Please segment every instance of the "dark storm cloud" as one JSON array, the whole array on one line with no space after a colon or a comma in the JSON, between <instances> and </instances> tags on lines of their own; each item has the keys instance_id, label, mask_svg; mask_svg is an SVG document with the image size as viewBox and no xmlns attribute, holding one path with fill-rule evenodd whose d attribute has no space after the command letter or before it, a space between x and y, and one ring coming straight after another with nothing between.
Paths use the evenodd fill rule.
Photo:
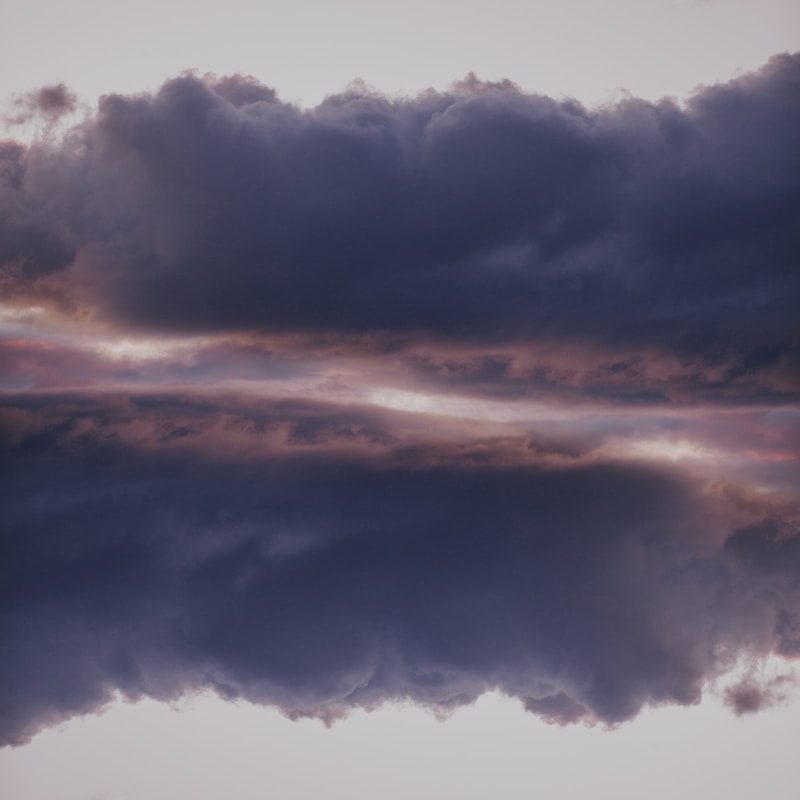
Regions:
<instances>
[{"instance_id":1,"label":"dark storm cloud","mask_svg":"<svg viewBox=\"0 0 800 800\"><path fill-rule=\"evenodd\" d=\"M105 96L95 115L59 144L5 145L0 200L4 213L2 259L7 296L44 298L65 308L91 307L118 325L155 329L423 333L448 340L517 341L579 338L690 354L710 363L725 358L745 374L797 353L800 232L800 55L782 55L756 73L698 91L684 107L668 100L655 104L633 99L596 110L519 91L510 83L463 82L448 93L429 92L413 99L394 100L356 88L305 111L284 103L250 77L169 80L156 95Z\"/></svg>"},{"instance_id":2,"label":"dark storm cloud","mask_svg":"<svg viewBox=\"0 0 800 800\"><path fill-rule=\"evenodd\" d=\"M684 105L633 100L596 110L469 78L449 91L395 101L357 86L306 111L281 102L272 89L247 76L178 77L153 94L104 97L96 113L59 139L54 123L75 104L65 87L52 87L24 101L49 125L38 143L0 143L0 388L33 393L0 397L0 742L17 744L48 723L100 708L114 693L165 699L202 688L324 718L405 697L443 712L498 688L552 723L626 721L647 705L696 702L706 683L739 662L800 655L800 538L797 509L800 273L800 56L785 55L733 82L700 90ZM784 690L748 677L725 695L738 714L770 705ZM392 403L441 412L409 414L387 410ZM650 464L683 453L674 469Z\"/></svg>"},{"instance_id":3,"label":"dark storm cloud","mask_svg":"<svg viewBox=\"0 0 800 800\"><path fill-rule=\"evenodd\" d=\"M42 725L99 708L113 694L166 698L199 688L279 706L288 714L333 718L351 708L403 697L447 711L494 687L520 698L529 710L560 723L592 718L612 723L628 719L646 704L696 702L704 682L742 657L792 651L800 628L796 511L731 489L716 492L667 470L594 461L518 467L473 462L386 461L321 447L326 440L350 441L357 427L370 442L389 447L379 434L392 426L389 416L369 418L355 409L326 410L307 403L262 409L261 430L290 421L302 442L242 457L230 413L219 428L237 445L227 452L218 439L191 451L175 444L196 437L225 403L180 396L94 397L31 396L3 399L0 499L2 503L0 718L3 743L21 743ZM251 436L259 431L252 418L244 430Z\"/></svg>"},{"instance_id":4,"label":"dark storm cloud","mask_svg":"<svg viewBox=\"0 0 800 800\"><path fill-rule=\"evenodd\" d=\"M60 199L54 198L48 185L51 175L43 176L41 184L29 164L25 148L16 142L0 142L0 261L3 265L0 275L0 286L11 292L41 276L63 269L75 254L75 248L65 242L68 237L58 219L63 209L60 203L67 200L66 195ZM67 196L73 191L71 186L66 191Z\"/></svg>"}]
</instances>

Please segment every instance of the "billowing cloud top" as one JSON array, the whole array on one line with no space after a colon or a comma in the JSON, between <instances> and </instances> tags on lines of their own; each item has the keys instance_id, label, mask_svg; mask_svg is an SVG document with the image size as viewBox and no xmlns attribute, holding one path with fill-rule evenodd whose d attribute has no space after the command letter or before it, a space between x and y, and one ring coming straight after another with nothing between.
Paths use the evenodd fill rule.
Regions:
<instances>
[{"instance_id":1,"label":"billowing cloud top","mask_svg":"<svg viewBox=\"0 0 800 800\"><path fill-rule=\"evenodd\" d=\"M251 79L178 77L154 95L104 97L96 113L62 139L24 147L7 143L0 154L3 283L6 296L35 297L127 326L157 330L418 331L449 339L600 338L699 352L741 349L754 361L775 359L797 336L800 182L796 144L800 130L800 56L777 56L761 72L698 91L684 107L667 99L656 105L632 99L604 109L588 110L577 103L524 94L511 85L464 81L449 92L396 101L358 90L332 97L308 112L278 101L273 91Z\"/></svg>"},{"instance_id":2,"label":"billowing cloud top","mask_svg":"<svg viewBox=\"0 0 800 800\"><path fill-rule=\"evenodd\" d=\"M444 712L497 688L552 722L623 722L648 705L697 702L709 683L744 664L752 669L723 693L738 714L782 699L789 677L759 683L753 663L800 657L800 272L800 55L782 55L754 74L697 91L685 104L629 100L594 110L470 78L449 91L396 100L356 87L309 110L297 109L251 77L180 76L153 94L108 97L77 126L59 132L57 119L77 106L63 85L21 98L16 110L48 118L46 130L34 144L0 143L0 505L1 636L0 742L22 743L44 725L101 708L112 696L169 698L206 688L323 719L405 698Z\"/></svg>"}]
</instances>

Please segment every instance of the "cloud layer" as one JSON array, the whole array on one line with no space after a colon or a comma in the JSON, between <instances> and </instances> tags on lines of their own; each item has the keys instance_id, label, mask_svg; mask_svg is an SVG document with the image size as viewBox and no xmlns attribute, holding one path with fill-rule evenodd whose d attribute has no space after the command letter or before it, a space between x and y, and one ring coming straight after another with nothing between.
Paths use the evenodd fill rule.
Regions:
<instances>
[{"instance_id":1,"label":"cloud layer","mask_svg":"<svg viewBox=\"0 0 800 800\"><path fill-rule=\"evenodd\" d=\"M495 687L520 698L530 710L554 721L599 720L612 724L632 717L645 704L697 702L704 684L745 657L800 654L800 569L796 506L691 479L669 468L599 460L554 460L534 454L525 464L503 464L502 449L471 459L441 443L407 448L391 430L404 422L397 411L382 420L363 411L310 404L242 407L230 402L147 395L136 398L61 396L7 398L3 405L4 458L2 543L2 731L4 743L21 743L43 724L99 708L114 692L168 698L199 687L278 706L289 714L333 718L350 708L409 698L444 712ZM217 416L216 433L203 437L203 427Z\"/></svg>"},{"instance_id":2,"label":"cloud layer","mask_svg":"<svg viewBox=\"0 0 800 800\"><path fill-rule=\"evenodd\" d=\"M46 122L37 142L0 142L0 640L0 744L19 744L47 724L99 709L114 695L169 699L201 688L331 720L353 708L409 699L442 713L497 688L550 722L622 723L648 705L698 702L705 687L738 666L800 657L800 272L800 55L781 55L755 73L697 91L685 104L631 100L593 110L470 77L447 92L394 100L357 86L308 110L297 109L253 78L183 75L151 94L107 97L76 127L58 129L77 102L63 85L24 96L15 110ZM781 676L761 686L754 667L724 695L737 714L779 703L791 681Z\"/></svg>"}]
</instances>

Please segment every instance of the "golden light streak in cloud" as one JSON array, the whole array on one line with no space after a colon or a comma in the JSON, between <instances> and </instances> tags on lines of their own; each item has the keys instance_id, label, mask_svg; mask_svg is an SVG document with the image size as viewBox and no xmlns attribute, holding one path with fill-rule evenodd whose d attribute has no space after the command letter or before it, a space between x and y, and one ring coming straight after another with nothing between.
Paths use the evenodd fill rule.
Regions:
<instances>
[{"instance_id":1,"label":"golden light streak in cloud","mask_svg":"<svg viewBox=\"0 0 800 800\"><path fill-rule=\"evenodd\" d=\"M686 460L697 461L715 461L722 457L722 453L686 439L653 438L628 441L619 445L622 452L646 459L665 460L673 462Z\"/></svg>"},{"instance_id":2,"label":"golden light streak in cloud","mask_svg":"<svg viewBox=\"0 0 800 800\"><path fill-rule=\"evenodd\" d=\"M572 419L581 416L580 412L562 410L553 405L537 404L522 401L514 402L505 402L485 400L464 396L423 393L382 387L364 390L363 398L367 403L399 411L495 422L540 422L547 419L556 420Z\"/></svg>"},{"instance_id":3,"label":"golden light streak in cloud","mask_svg":"<svg viewBox=\"0 0 800 800\"><path fill-rule=\"evenodd\" d=\"M138 339L125 337L118 339L101 340L94 343L92 349L99 354L115 360L148 361L155 361L173 358L181 354L189 355L201 342L190 340L171 341L160 339Z\"/></svg>"}]
</instances>

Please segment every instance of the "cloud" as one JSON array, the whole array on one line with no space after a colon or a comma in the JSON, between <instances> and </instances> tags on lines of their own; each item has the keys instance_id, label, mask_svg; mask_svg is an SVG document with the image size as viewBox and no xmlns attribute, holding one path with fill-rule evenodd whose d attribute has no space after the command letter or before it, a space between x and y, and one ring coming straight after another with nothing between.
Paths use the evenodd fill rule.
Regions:
<instances>
[{"instance_id":1,"label":"cloud","mask_svg":"<svg viewBox=\"0 0 800 800\"><path fill-rule=\"evenodd\" d=\"M114 384L217 383L224 381L271 381L287 377L347 375L351 387L381 384L398 390L512 403L532 398L573 408L632 407L641 411L672 407L708 406L728 409L791 406L800 403L800 385L797 380L800 353L782 352L751 366L754 353L730 353L728 357L709 360L623 346L615 349L600 342L575 344L539 342L506 346L448 345L421 337L396 338L305 334L274 336L224 334L168 337L133 335L60 324L42 309L0 308L0 385L41 387Z\"/></svg>"},{"instance_id":2,"label":"cloud","mask_svg":"<svg viewBox=\"0 0 800 800\"><path fill-rule=\"evenodd\" d=\"M529 710L555 722L597 720L614 725L635 715L645 705L698 702L704 684L744 658L795 652L800 619L800 589L796 578L797 510L761 495L732 492L663 468L609 460L531 461L526 463L419 457L413 447L397 459L375 454L399 446L390 433L402 429L402 415L306 404L261 405L237 416L219 399L185 396L22 395L2 401L0 569L3 596L0 624L5 653L0 669L0 729L4 744L22 743L43 725L101 708L113 695L167 699L199 688L278 706L290 715L333 719L351 709L405 698L444 712L495 688L519 698ZM254 436L264 447L246 449Z\"/></svg>"},{"instance_id":3,"label":"cloud","mask_svg":"<svg viewBox=\"0 0 800 800\"><path fill-rule=\"evenodd\" d=\"M765 681L760 682L752 677L747 677L725 690L725 700L728 706L739 716L758 712L787 701L789 690L797 683L791 675L780 675Z\"/></svg>"},{"instance_id":4,"label":"cloud","mask_svg":"<svg viewBox=\"0 0 800 800\"><path fill-rule=\"evenodd\" d=\"M6 211L0 259L6 297L43 301L129 329L209 333L244 329L286 333L422 335L447 342L593 341L640 350L657 349L709 364L727 361L737 376L798 356L798 226L800 195L795 153L800 126L799 55L781 55L754 74L698 90L683 106L667 99L655 104L633 99L600 110L520 92L512 83L484 84L471 78L448 92L395 100L356 87L305 111L285 103L251 77L178 77L153 94L105 96L94 114L60 143L4 146L0 207Z\"/></svg>"},{"instance_id":5,"label":"cloud","mask_svg":"<svg viewBox=\"0 0 800 800\"><path fill-rule=\"evenodd\" d=\"M12 104L13 111L5 116L5 122L16 125L23 124L35 118L41 118L51 123L75 111L77 107L77 97L61 82L56 85L46 86L16 97Z\"/></svg>"},{"instance_id":6,"label":"cloud","mask_svg":"<svg viewBox=\"0 0 800 800\"><path fill-rule=\"evenodd\" d=\"M630 100L599 109L523 93L512 82L484 83L472 75L449 90L393 100L358 84L306 111L281 101L272 89L249 76L182 75L150 94L105 96L94 113L60 137L54 129L34 144L0 143L0 470L0 639L0 743L19 744L47 724L101 708L114 695L167 699L200 689L277 706L288 715L335 719L353 709L406 698L442 713L499 689L551 723L621 723L649 705L696 703L708 682L744 663L800 655L800 513L797 506L798 426L800 187L795 154L800 125L800 55L782 55L755 73L697 91L686 103ZM769 706L784 690L749 676L725 695L737 714ZM75 103L60 85L20 99L19 110L54 122Z\"/></svg>"}]
</instances>

